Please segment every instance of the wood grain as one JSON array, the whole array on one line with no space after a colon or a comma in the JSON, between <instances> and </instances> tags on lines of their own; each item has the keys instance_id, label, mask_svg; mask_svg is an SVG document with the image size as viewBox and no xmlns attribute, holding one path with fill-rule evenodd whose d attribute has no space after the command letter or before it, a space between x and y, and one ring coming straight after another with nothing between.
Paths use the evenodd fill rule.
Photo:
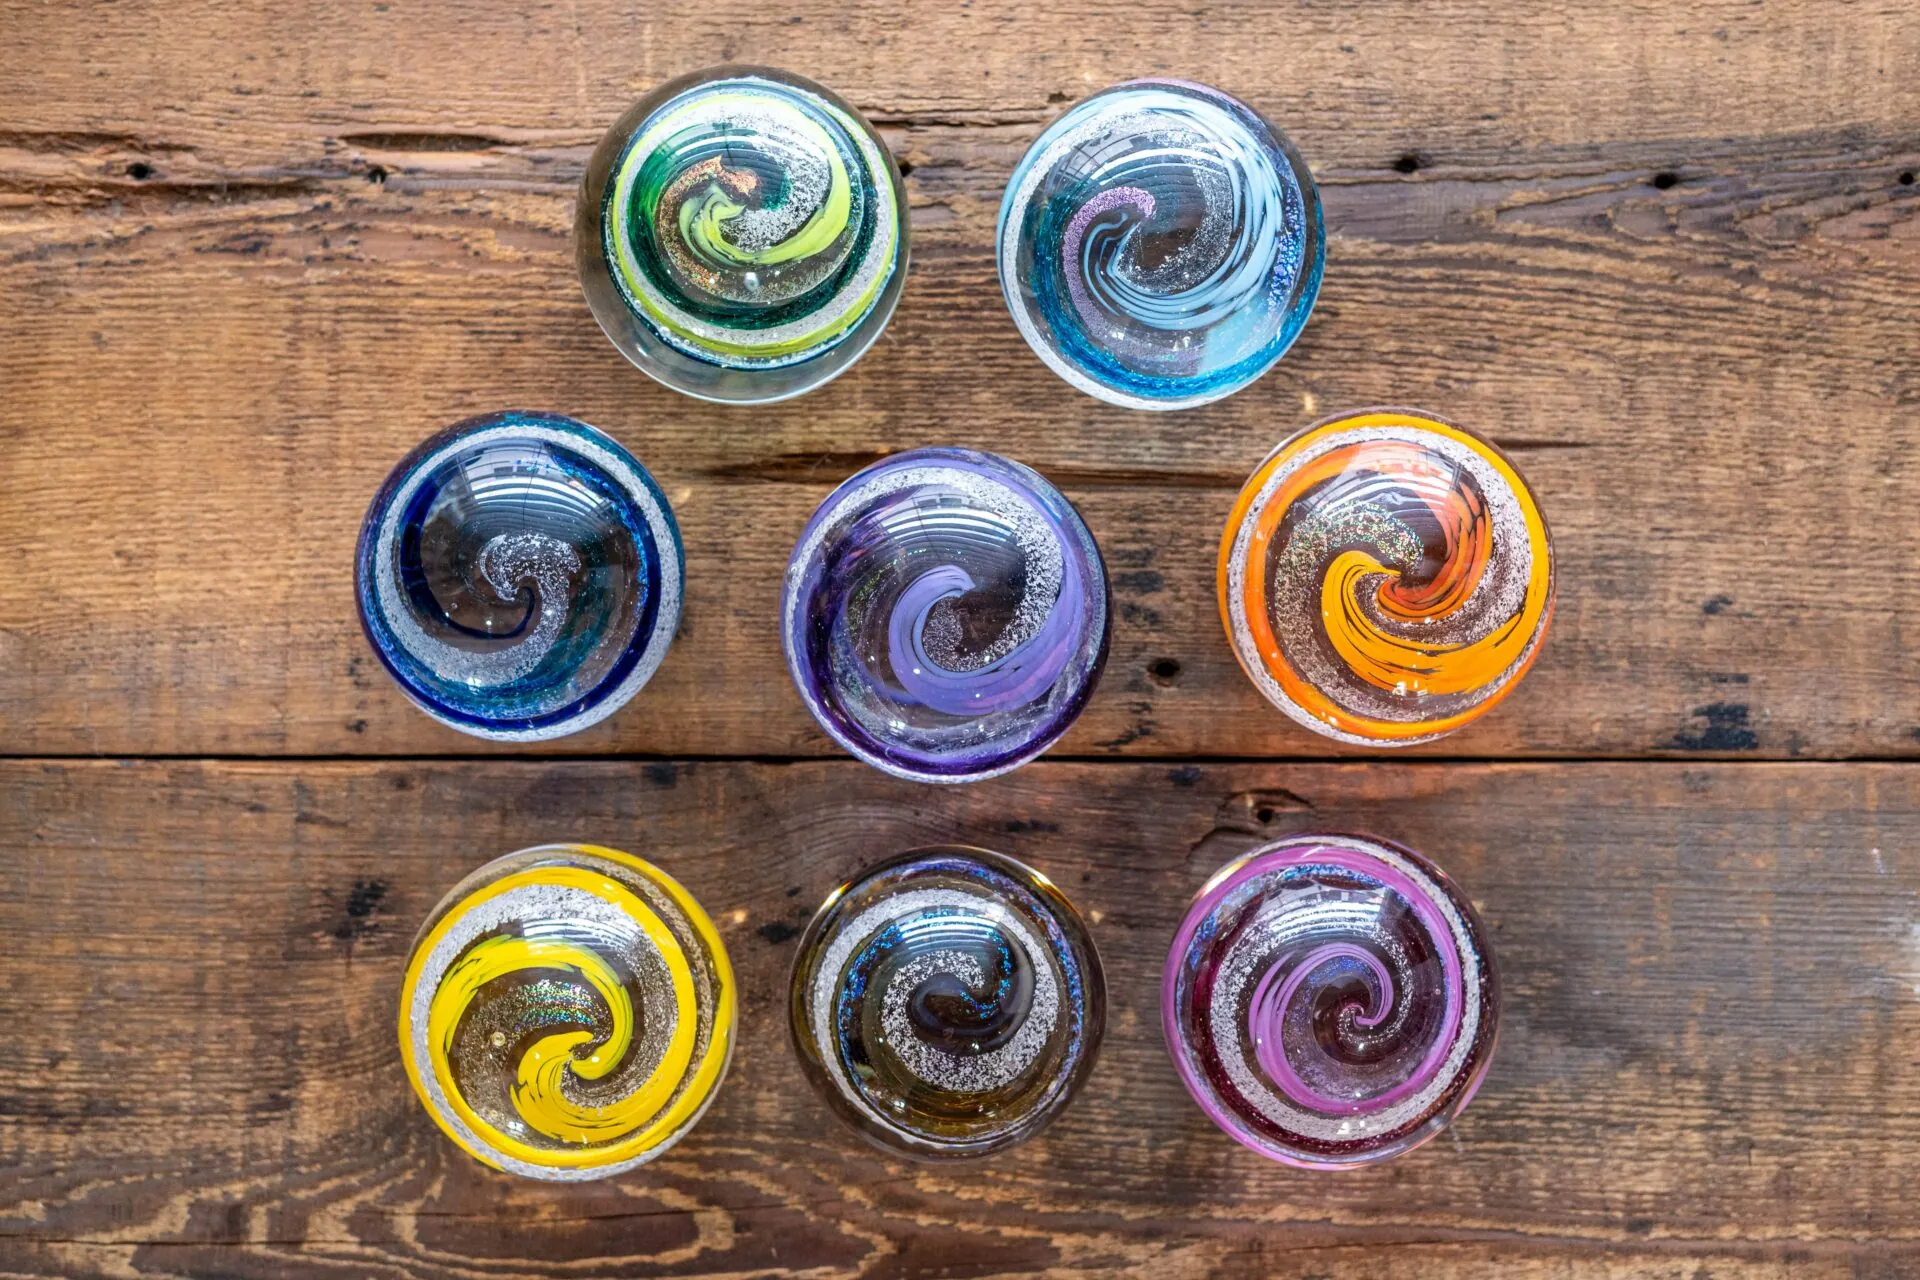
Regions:
<instances>
[{"instance_id":1,"label":"wood grain","mask_svg":"<svg viewBox=\"0 0 1920 1280\"><path fill-rule=\"evenodd\" d=\"M1912 1197L1920 1135L1916 1091L1920 779L1909 766L1825 764L1039 765L971 789L916 788L842 761L784 765L502 761L421 763L13 762L0 766L0 935L9 940L0 1090L0 1269L12 1274L493 1276L846 1274L903 1275L1893 1277L1920 1265ZM441 893L479 861L529 843L570 838L608 842L658 861L691 888L721 923L745 993L740 1053L716 1107L686 1141L653 1166L606 1184L556 1189L489 1173L442 1139L409 1094L393 1039L396 992L412 931ZM1233 1146L1186 1099L1160 1044L1156 986L1165 948L1187 900L1219 862L1280 833L1322 827L1371 829L1429 851L1467 888L1488 923L1507 990L1500 1045L1485 1088L1449 1135L1397 1163L1339 1176L1288 1172ZM1042 1140L964 1171L901 1165L865 1150L808 1091L786 1045L783 995L798 926L841 878L901 847L960 838L1034 861L1087 913L1109 972L1111 1032L1087 1089Z\"/></svg>"},{"instance_id":2,"label":"wood grain","mask_svg":"<svg viewBox=\"0 0 1920 1280\"><path fill-rule=\"evenodd\" d=\"M1040 467L1080 503L1108 552L1118 607L1111 669L1065 755L1326 755L1328 746L1264 707L1233 662L1214 613L1211 556L1233 490L1273 442L1320 414L1373 402L1414 402L1484 430L1515 452L1554 523L1563 585L1554 634L1523 689L1483 723L1426 751L1444 755L1870 757L1920 754L1920 562L1906 554L1920 463L1909 421L1920 394L1920 192L1920 84L1920 25L1902 5L1527 6L1517 13L1473 4L1035 10L967 5L901 22L883 7L538 8L359 6L342 13L201 1L119 6L70 22L39 6L0 3L8 122L0 139L0 552L0 714L11 753L432 755L485 749L411 711L373 664L351 615L351 539L377 481L412 443L447 420L507 405L560 408L605 426L657 470L690 542L687 626L656 682L624 713L552 751L779 757L832 754L788 686L772 626L783 561L806 515L836 480L887 451L938 441L999 449ZM621 105L668 73L731 57L786 63L833 83L873 115L910 171L916 260L898 317L878 348L833 388L774 409L722 410L664 392L626 366L593 326L573 278L566 228L584 152ZM1006 174L1049 115L1100 84L1154 70L1192 73L1244 94L1292 131L1321 174L1334 243L1322 304L1296 351L1253 390L1207 409L1164 417L1114 410L1071 392L1022 346L998 298L990 229Z\"/></svg>"},{"instance_id":3,"label":"wood grain","mask_svg":"<svg viewBox=\"0 0 1920 1280\"><path fill-rule=\"evenodd\" d=\"M882 5L871 0L293 4L280 0L0 1L0 758L0 1275L109 1277L937 1276L1887 1280L1919 1273L1920 940L1920 579L1913 494L1920 486L1920 14L1900 0L1214 2ZM1562 591L1554 631L1526 684L1486 721L1399 763L1267 763L1331 750L1258 702L1220 635L1211 582L1216 536L1237 485L1274 442L1322 414L1378 402L1412 402L1486 431L1519 460L1554 524ZM445 1143L407 1092L391 1029L400 971L416 923L460 874L501 851L571 837L634 849L680 875L722 922L746 991L742 1051L716 1108L668 1158L612 1183L560 1190L492 1175ZM1176 918L1212 867L1267 838L1316 826L1373 830L1431 852L1467 887L1492 929L1507 988L1502 1040L1487 1086L1447 1137L1385 1168L1323 1178L1270 1167L1214 1132L1182 1092L1158 1039L1157 973ZM673 396L622 363L580 301L567 232L585 153L623 106L669 75L731 59L791 67L841 90L876 122L907 176L915 261L888 335L832 388L771 410L726 410ZM1090 710L1048 761L970 789L912 788L837 758L788 687L772 618L790 543L831 484L886 452L934 442L994 448L1040 467L1080 505L1106 551L1117 606L1111 662ZM422 435L461 416L514 405L578 413L631 446L664 482L689 540L684 630L655 682L609 723L516 761L426 721L385 680L352 619L351 543L378 479ZM1327 288L1300 344L1270 376L1227 402L1168 417L1119 412L1069 391L1024 348L999 299L991 232L1005 178L1047 119L1103 85L1141 74L1191 75L1245 97L1292 133L1320 180L1331 236ZM965 1171L894 1165L857 1146L807 1090L787 1048L782 1000L797 928L838 880L900 847L961 838L1005 850L1051 872L1089 914L1110 972L1111 1034L1086 1092L1041 1141Z\"/></svg>"}]
</instances>

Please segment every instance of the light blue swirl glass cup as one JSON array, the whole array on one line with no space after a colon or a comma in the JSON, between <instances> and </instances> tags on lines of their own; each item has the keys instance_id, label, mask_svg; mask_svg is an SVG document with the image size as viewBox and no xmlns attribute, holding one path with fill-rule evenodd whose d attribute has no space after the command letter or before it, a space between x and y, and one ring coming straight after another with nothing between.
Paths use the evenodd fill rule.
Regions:
<instances>
[{"instance_id":1,"label":"light blue swirl glass cup","mask_svg":"<svg viewBox=\"0 0 1920 1280\"><path fill-rule=\"evenodd\" d=\"M1309 169L1287 137L1246 104L1214 88L1181 80L1151 79L1126 82L1095 94L1056 119L1033 144L1009 180L998 223L997 260L1002 289L1019 331L1042 360L1069 384L1106 402L1134 409L1167 410L1199 406L1231 395L1270 370L1300 335L1317 297L1324 269L1325 237L1317 189Z\"/></svg>"}]
</instances>

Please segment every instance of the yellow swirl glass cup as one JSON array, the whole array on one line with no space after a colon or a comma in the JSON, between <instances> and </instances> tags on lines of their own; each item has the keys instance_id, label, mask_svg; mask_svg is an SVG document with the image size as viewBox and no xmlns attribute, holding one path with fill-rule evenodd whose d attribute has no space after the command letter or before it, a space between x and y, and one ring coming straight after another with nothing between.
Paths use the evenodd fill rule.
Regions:
<instances>
[{"instance_id":1,"label":"yellow swirl glass cup","mask_svg":"<svg viewBox=\"0 0 1920 1280\"><path fill-rule=\"evenodd\" d=\"M731 964L712 921L683 887L656 867L632 855L588 845L554 845L528 849L493 861L465 878L439 903L417 938L402 986L399 1033L405 1069L420 1100L441 1129L467 1152L491 1167L555 1182L595 1179L630 1170L659 1156L692 1127L716 1094L733 1049L737 1000Z\"/></svg>"},{"instance_id":2,"label":"yellow swirl glass cup","mask_svg":"<svg viewBox=\"0 0 1920 1280\"><path fill-rule=\"evenodd\" d=\"M1536 656L1554 607L1553 557L1547 524L1526 482L1499 449L1472 432L1420 411L1386 408L1327 418L1283 443L1254 472L1232 508L1219 552L1218 587L1222 619L1240 663L1263 695L1298 722L1339 741L1360 745L1403 746L1434 740L1480 717L1512 690Z\"/></svg>"}]
</instances>

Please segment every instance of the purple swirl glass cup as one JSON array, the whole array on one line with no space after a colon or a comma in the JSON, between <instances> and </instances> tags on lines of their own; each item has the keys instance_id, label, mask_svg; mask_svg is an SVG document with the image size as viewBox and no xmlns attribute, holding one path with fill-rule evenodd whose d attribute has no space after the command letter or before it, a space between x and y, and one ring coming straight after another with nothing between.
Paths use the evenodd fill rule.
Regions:
<instances>
[{"instance_id":1,"label":"purple swirl glass cup","mask_svg":"<svg viewBox=\"0 0 1920 1280\"><path fill-rule=\"evenodd\" d=\"M955 448L926 448L899 453L852 476L826 499L804 529L788 567L782 610L784 649L797 690L824 730L856 757L900 778L933 782L972 782L1008 771L1040 754L1064 733L1086 704L1104 665L1109 641L1109 595L1104 566L1092 535L1070 502L1033 469L998 455Z\"/></svg>"},{"instance_id":2,"label":"purple swirl glass cup","mask_svg":"<svg viewBox=\"0 0 1920 1280\"><path fill-rule=\"evenodd\" d=\"M1499 979L1481 926L1468 901L1434 865L1412 851L1379 839L1316 833L1293 837L1253 851L1220 869L1200 891L1174 938L1163 980L1163 1020L1168 1049L1189 1092L1209 1118L1231 1137L1264 1156L1300 1168L1341 1168L1377 1162L1404 1153L1437 1135L1473 1097L1491 1060L1497 1029Z\"/></svg>"}]
</instances>

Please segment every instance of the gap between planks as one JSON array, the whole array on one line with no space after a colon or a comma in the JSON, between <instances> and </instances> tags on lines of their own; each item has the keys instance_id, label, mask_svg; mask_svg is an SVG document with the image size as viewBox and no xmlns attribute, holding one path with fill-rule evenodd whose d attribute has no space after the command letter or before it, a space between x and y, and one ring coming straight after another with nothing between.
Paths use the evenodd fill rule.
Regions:
<instances>
[{"instance_id":1,"label":"gap between planks","mask_svg":"<svg viewBox=\"0 0 1920 1280\"><path fill-rule=\"evenodd\" d=\"M1865 765L1920 765L1920 756L1865 754L1799 759L1722 755L1704 752L1696 756L1578 755L1332 755L1324 756L1220 755L1048 754L1021 767L1059 765L1146 768L1157 766L1236 767L1267 765L1281 768L1339 766L1447 767L1588 765L1603 766L1635 765L1674 768L1741 766L1811 768L1840 768ZM600 752L596 753L450 752L296 754L256 753L0 753L0 764L27 765L177 763L227 763L303 765L407 763L546 764L640 764L671 763L724 765L783 766L828 764L865 765L848 755Z\"/></svg>"}]
</instances>

